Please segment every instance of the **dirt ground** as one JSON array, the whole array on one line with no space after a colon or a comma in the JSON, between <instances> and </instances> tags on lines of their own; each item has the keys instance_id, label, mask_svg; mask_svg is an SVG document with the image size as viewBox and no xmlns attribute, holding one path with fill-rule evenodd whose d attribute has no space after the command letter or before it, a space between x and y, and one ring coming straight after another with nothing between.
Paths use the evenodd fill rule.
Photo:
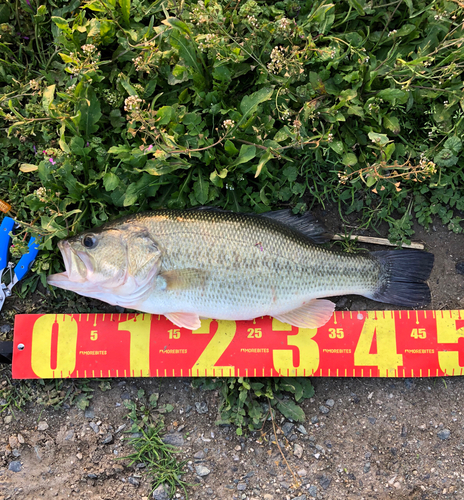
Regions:
<instances>
[{"instance_id":1,"label":"dirt ground","mask_svg":"<svg viewBox=\"0 0 464 500\"><path fill-rule=\"evenodd\" d=\"M307 420L301 425L279 417L277 435L273 437L272 422L267 422L262 431L238 438L233 427L215 425L219 398L216 393L192 389L190 379L112 379L110 390L103 392L97 388L86 412L71 406L60 410L46 409L40 404L29 403L24 411L5 410L0 416L0 499L148 499L149 483L140 465L128 466L126 461L117 459L132 451L122 436L129 426L124 400L136 400L138 389L160 393L160 404L172 404L175 410L165 415L168 439L181 449L180 457L189 461L184 479L195 485L187 488L190 499L337 500L374 500L394 499L401 500L464 499L464 417L463 413L464 379L460 377L422 379L372 379L346 378L314 379L315 396L301 404ZM456 271L456 263L464 260L463 236L451 234L437 222L429 233L417 226L414 240L425 242L427 250L435 254L435 265L429 282L432 293L431 309L464 309L464 276ZM340 298L337 309L386 309L390 307L357 297ZM21 304L13 301L6 305L6 315L0 321L0 327L14 310L21 311ZM341 225L325 213L329 229L340 229ZM291 470L300 481L297 489ZM186 498L180 490L174 498ZM276 436L284 456L275 443Z\"/></svg>"}]
</instances>

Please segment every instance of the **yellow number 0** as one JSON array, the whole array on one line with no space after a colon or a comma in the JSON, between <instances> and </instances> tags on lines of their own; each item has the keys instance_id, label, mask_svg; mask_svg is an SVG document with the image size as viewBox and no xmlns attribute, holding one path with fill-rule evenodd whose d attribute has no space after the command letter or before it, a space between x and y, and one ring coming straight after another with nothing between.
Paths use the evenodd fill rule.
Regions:
<instances>
[{"instance_id":1,"label":"yellow number 0","mask_svg":"<svg viewBox=\"0 0 464 500\"><path fill-rule=\"evenodd\" d=\"M32 369L37 376L41 378L53 378L56 372L57 377L68 376L74 371L76 363L76 358L77 336L78 330L77 323L73 317L69 315L44 315L38 319L34 324L32 334L31 357L31 365ZM52 370L51 363L52 332L55 322L58 326L57 354L56 359L56 369Z\"/></svg>"},{"instance_id":2,"label":"yellow number 0","mask_svg":"<svg viewBox=\"0 0 464 500\"><path fill-rule=\"evenodd\" d=\"M317 332L317 329L312 329L300 328L296 335L287 336L287 345L291 346L295 346L299 349L300 359L300 363L298 367L294 367L292 350L273 350L273 359L274 369L284 376L296 376L297 372L301 376L305 375L309 376L318 369L320 359L319 346L313 339ZM273 318L272 327L272 331L292 331L291 325L285 324Z\"/></svg>"}]
</instances>

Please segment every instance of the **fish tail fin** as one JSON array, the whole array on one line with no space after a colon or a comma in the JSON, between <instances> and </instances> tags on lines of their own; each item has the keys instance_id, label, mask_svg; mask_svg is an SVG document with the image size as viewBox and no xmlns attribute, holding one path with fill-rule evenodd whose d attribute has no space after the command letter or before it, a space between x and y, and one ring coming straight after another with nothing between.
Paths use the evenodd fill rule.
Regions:
<instances>
[{"instance_id":1,"label":"fish tail fin","mask_svg":"<svg viewBox=\"0 0 464 500\"><path fill-rule=\"evenodd\" d=\"M431 293L426 281L429 277L434 263L434 255L420 250L394 250L390 251L378 251L370 254L380 262L381 272L378 289L369 297L376 301L405 306L418 306L428 304L431 300Z\"/></svg>"}]
</instances>

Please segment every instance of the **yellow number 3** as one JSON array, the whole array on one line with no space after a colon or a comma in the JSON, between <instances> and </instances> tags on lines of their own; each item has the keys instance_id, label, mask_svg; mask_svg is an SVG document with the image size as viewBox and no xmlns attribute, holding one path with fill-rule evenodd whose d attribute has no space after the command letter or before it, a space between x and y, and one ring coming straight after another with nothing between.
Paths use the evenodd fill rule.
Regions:
<instances>
[{"instance_id":1,"label":"yellow number 3","mask_svg":"<svg viewBox=\"0 0 464 500\"><path fill-rule=\"evenodd\" d=\"M299 328L297 335L291 335L287 337L287 345L299 348L300 362L298 367L294 367L293 356L292 350L273 350L273 357L274 369L284 376L296 376L297 374L301 376L307 376L311 375L318 369L320 359L319 346L313 339L317 332L317 329L313 329ZM292 327L273 318L272 331L291 331Z\"/></svg>"}]
</instances>

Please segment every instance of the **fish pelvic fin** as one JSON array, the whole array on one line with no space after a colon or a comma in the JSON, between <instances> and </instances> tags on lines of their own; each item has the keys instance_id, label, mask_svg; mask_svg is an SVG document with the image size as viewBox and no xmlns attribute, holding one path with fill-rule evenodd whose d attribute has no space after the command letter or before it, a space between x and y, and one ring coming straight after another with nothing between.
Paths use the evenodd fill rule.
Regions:
<instances>
[{"instance_id":1,"label":"fish pelvic fin","mask_svg":"<svg viewBox=\"0 0 464 500\"><path fill-rule=\"evenodd\" d=\"M165 290L181 290L196 288L203 288L206 280L206 271L193 268L187 268L183 269L173 270L163 272L159 275L164 281L166 283Z\"/></svg>"},{"instance_id":2,"label":"fish pelvic fin","mask_svg":"<svg viewBox=\"0 0 464 500\"><path fill-rule=\"evenodd\" d=\"M283 314L273 316L283 323L287 323L300 328L306 328L313 329L321 327L327 323L331 318L335 308L335 304L328 300L324 300L314 299L300 307Z\"/></svg>"},{"instance_id":3,"label":"fish pelvic fin","mask_svg":"<svg viewBox=\"0 0 464 500\"><path fill-rule=\"evenodd\" d=\"M182 313L170 313L164 314L168 319L177 326L191 330L195 330L201 327L201 321L198 314L192 313Z\"/></svg>"},{"instance_id":4,"label":"fish pelvic fin","mask_svg":"<svg viewBox=\"0 0 464 500\"><path fill-rule=\"evenodd\" d=\"M431 300L431 293L426 281L429 277L434 264L434 255L420 250L394 250L390 251L377 251L370 254L379 261L381 269L378 289L373 294L365 296L374 300L382 302L404 306L410 306L414 307L428 304Z\"/></svg>"}]
</instances>

